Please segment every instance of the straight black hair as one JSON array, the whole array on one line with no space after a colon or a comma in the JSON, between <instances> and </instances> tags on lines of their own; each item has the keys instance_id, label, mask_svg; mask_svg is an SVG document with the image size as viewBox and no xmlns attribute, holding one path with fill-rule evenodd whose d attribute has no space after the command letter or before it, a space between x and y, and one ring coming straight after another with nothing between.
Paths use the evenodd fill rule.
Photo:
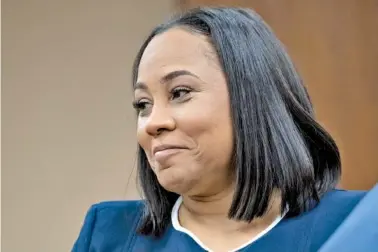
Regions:
<instances>
[{"instance_id":1,"label":"straight black hair","mask_svg":"<svg viewBox=\"0 0 378 252\"><path fill-rule=\"evenodd\" d=\"M181 27L191 32L207 36L210 42L214 47L227 80L230 102L234 139L234 166L236 178L236 186L232 204L229 210L229 218L249 222L255 218L260 217L268 210L270 197L276 189L280 192L282 199L282 212L288 208L287 217L293 217L313 207L325 193L335 187L340 177L341 166L338 148L331 136L315 121L313 107L306 89L284 47L261 17L251 10L238 8L197 8L180 15L154 29L142 46L135 60L133 70L133 83L136 83L140 60L146 47L155 36L173 27ZM158 237L162 235L170 223L171 210L179 195L164 189L159 183L149 164L143 149L139 146L138 153L138 177L145 199L145 212L139 224L139 233Z\"/></svg>"}]
</instances>

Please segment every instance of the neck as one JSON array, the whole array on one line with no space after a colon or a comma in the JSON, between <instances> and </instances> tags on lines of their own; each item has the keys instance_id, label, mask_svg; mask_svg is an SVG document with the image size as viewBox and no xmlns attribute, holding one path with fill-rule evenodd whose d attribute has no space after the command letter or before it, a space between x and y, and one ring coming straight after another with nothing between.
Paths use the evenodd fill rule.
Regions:
<instances>
[{"instance_id":1,"label":"neck","mask_svg":"<svg viewBox=\"0 0 378 252\"><path fill-rule=\"evenodd\" d=\"M183 196L183 200L182 209L188 212L191 216L199 218L206 217L204 218L213 217L227 217L228 212L231 205L232 200L234 192L234 188L230 187L218 192L210 195L202 196Z\"/></svg>"},{"instance_id":2,"label":"neck","mask_svg":"<svg viewBox=\"0 0 378 252\"><path fill-rule=\"evenodd\" d=\"M231 206L235 188L231 187L223 190L215 194L207 196L183 196L183 203L180 208L179 213L180 224L185 227L187 223L190 226L190 222L214 228L227 229L227 231L239 230L253 226L260 227L268 226L280 215L281 205L281 198L277 192L273 193L268 210L264 216L255 219L251 222L246 222L236 221L228 218L228 213Z\"/></svg>"}]
</instances>

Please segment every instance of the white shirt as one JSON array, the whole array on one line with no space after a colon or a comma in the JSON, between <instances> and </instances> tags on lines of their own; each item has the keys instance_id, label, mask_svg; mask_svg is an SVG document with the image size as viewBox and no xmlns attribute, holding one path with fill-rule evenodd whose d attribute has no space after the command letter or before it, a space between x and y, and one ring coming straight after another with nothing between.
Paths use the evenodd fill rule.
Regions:
<instances>
[{"instance_id":1,"label":"white shirt","mask_svg":"<svg viewBox=\"0 0 378 252\"><path fill-rule=\"evenodd\" d=\"M189 230L181 226L179 222L178 216L178 212L183 200L181 196L177 199L177 200L175 204L172 209L171 218L172 224L174 228L178 231L185 233L191 237L197 244L205 250L207 251L211 251L206 245L202 243L196 235L195 235ZM253 238L247 242L236 248L229 251L230 252L236 252L248 246L256 241L266 234L271 230L282 220L284 216L287 211L282 215L278 216L268 227L259 233Z\"/></svg>"}]
</instances>

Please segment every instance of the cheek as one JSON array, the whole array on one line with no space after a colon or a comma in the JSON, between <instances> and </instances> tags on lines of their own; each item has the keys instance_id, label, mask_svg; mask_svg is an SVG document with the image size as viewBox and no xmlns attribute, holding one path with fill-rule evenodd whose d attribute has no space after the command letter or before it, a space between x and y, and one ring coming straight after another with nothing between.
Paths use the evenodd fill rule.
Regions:
<instances>
[{"instance_id":1,"label":"cheek","mask_svg":"<svg viewBox=\"0 0 378 252\"><path fill-rule=\"evenodd\" d=\"M204 106L203 104L197 108L185 111L177 121L180 125L179 128L187 135L194 140L199 149L200 152L207 156L211 156L215 157L222 154L226 155L231 152L233 140L232 123L229 110L228 103L221 103L220 100L218 104L213 103L208 106Z\"/></svg>"},{"instance_id":2,"label":"cheek","mask_svg":"<svg viewBox=\"0 0 378 252\"><path fill-rule=\"evenodd\" d=\"M145 128L146 124L146 120L144 119L138 119L137 126L137 139L138 143L145 151L148 156L149 150L149 138L147 133L146 132Z\"/></svg>"},{"instance_id":3,"label":"cheek","mask_svg":"<svg viewBox=\"0 0 378 252\"><path fill-rule=\"evenodd\" d=\"M138 120L137 133L137 141L140 146L144 151L147 157L149 164L153 167L154 167L154 163L152 161L150 153L151 153L150 146L151 146L150 143L149 135L146 133L145 128L145 123L140 123Z\"/></svg>"}]
</instances>

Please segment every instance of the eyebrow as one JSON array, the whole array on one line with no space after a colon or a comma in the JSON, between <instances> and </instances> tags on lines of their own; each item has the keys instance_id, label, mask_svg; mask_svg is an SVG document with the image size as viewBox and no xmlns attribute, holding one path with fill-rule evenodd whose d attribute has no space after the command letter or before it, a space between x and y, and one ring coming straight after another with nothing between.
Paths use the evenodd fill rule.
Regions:
<instances>
[{"instance_id":1,"label":"eyebrow","mask_svg":"<svg viewBox=\"0 0 378 252\"><path fill-rule=\"evenodd\" d=\"M186 75L194 77L198 79L199 79L199 77L191 72L186 70L177 70L169 73L162 77L160 81L162 83L166 83L171 81L180 76ZM138 89L147 90L148 88L146 84L142 82L137 82L134 87L134 90Z\"/></svg>"}]
</instances>

